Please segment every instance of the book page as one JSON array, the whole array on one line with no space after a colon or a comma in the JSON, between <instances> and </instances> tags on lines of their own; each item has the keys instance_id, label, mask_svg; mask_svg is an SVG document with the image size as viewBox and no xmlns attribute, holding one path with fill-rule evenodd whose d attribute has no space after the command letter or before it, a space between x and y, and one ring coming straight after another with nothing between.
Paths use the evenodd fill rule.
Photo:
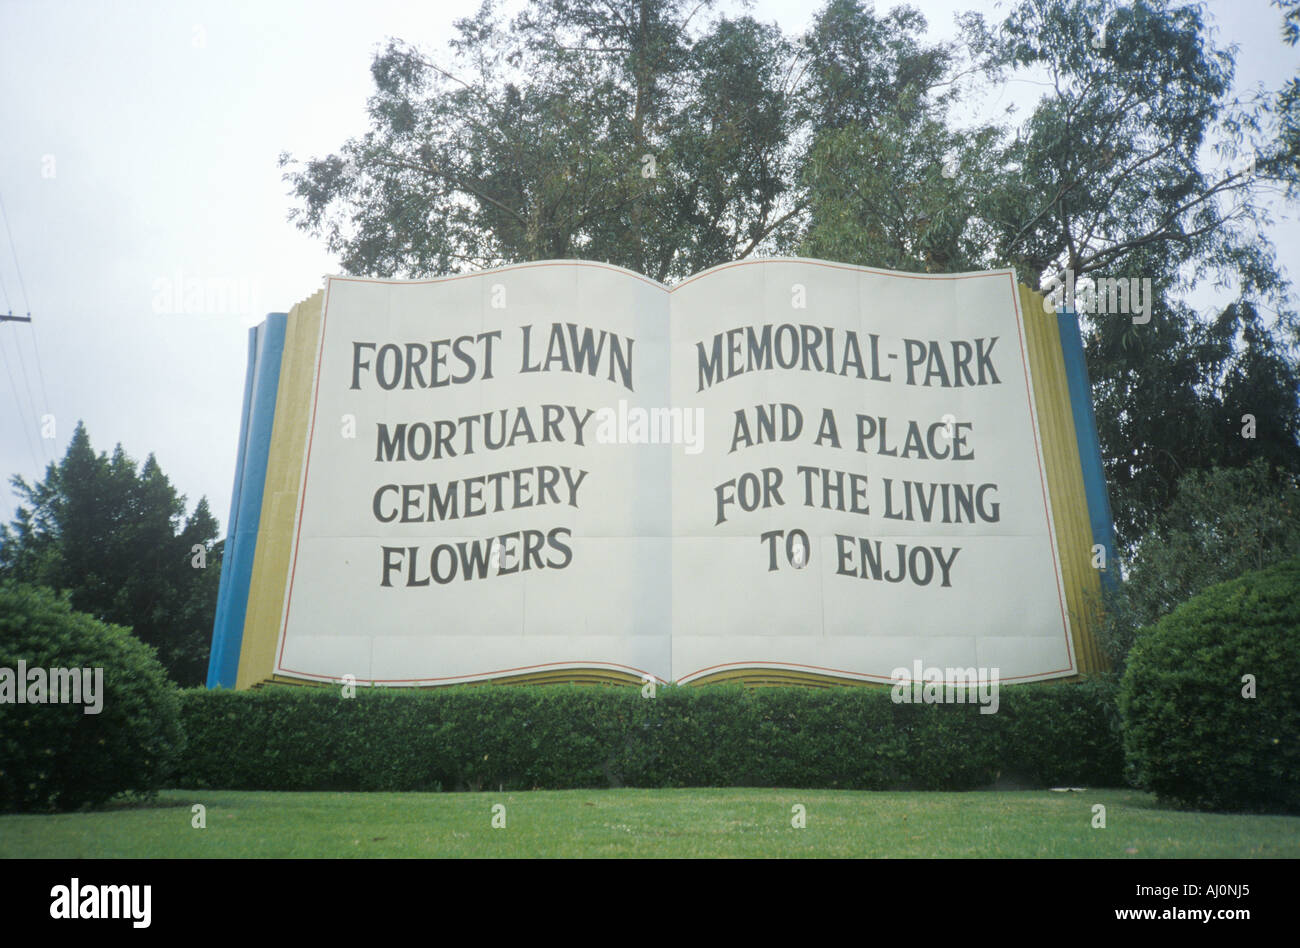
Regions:
<instances>
[{"instance_id":1,"label":"book page","mask_svg":"<svg viewBox=\"0 0 1300 948\"><path fill-rule=\"evenodd\" d=\"M701 415L702 451L673 453L673 678L686 681L743 668L782 669L863 680L920 679L931 669L978 669L1007 682L1073 675L1075 666L1013 275L1010 271L939 276L892 273L805 260L769 260L725 265L686 281L672 291L672 390L675 403Z\"/></svg>"},{"instance_id":2,"label":"book page","mask_svg":"<svg viewBox=\"0 0 1300 948\"><path fill-rule=\"evenodd\" d=\"M573 668L593 668L666 678L669 673L669 446L649 443L627 428L630 415L667 402L667 296L661 285L617 268L576 262L547 262L436 280L408 282L333 277L328 281L291 564L275 664L278 676L407 685L442 684Z\"/></svg>"}]
</instances>

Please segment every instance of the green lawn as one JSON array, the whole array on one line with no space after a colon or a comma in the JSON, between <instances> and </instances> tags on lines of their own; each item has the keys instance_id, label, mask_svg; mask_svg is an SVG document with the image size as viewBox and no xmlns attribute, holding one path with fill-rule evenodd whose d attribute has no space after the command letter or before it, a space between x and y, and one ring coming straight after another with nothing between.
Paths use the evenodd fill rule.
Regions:
<instances>
[{"instance_id":1,"label":"green lawn","mask_svg":"<svg viewBox=\"0 0 1300 948\"><path fill-rule=\"evenodd\" d=\"M0 857L472 857L495 856L590 857L797 857L1300 857L1300 817L1204 814L1159 809L1148 794L1118 790L1074 792L891 793L748 789L694 789L443 794L218 792L166 791L156 805L112 808L94 813L0 816ZM191 805L206 805L206 829L191 828ZM1106 829L1093 829L1092 806L1106 806ZM794 804L806 807L806 829L791 827ZM494 804L505 804L506 827L492 828Z\"/></svg>"}]
</instances>

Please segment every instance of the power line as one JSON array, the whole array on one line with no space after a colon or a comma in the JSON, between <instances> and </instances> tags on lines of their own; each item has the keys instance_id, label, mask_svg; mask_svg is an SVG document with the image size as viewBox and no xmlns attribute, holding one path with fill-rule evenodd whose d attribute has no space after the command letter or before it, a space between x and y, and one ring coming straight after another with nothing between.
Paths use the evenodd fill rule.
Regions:
<instances>
[{"instance_id":1,"label":"power line","mask_svg":"<svg viewBox=\"0 0 1300 948\"><path fill-rule=\"evenodd\" d=\"M40 389L42 397L42 404L44 405L46 412L50 412L51 408L43 375L42 362L38 345L36 323L31 323L31 337L33 345Z\"/></svg>"},{"instance_id":2,"label":"power line","mask_svg":"<svg viewBox=\"0 0 1300 948\"><path fill-rule=\"evenodd\" d=\"M14 341L26 393L33 423L38 426L38 440L42 443L42 456L48 456L49 448L39 436L39 419L42 415L37 410L23 356L21 343L15 335Z\"/></svg>"},{"instance_id":3,"label":"power line","mask_svg":"<svg viewBox=\"0 0 1300 948\"><path fill-rule=\"evenodd\" d=\"M12 315L12 308L9 299L6 286L4 282L2 272L0 272L0 293L4 298L4 304L5 310Z\"/></svg>"},{"instance_id":4,"label":"power line","mask_svg":"<svg viewBox=\"0 0 1300 948\"><path fill-rule=\"evenodd\" d=\"M16 252L16 246L13 240L5 206L0 194L0 217L4 222L6 232L10 245L16 272L26 309L27 317L31 316L30 303Z\"/></svg>"},{"instance_id":5,"label":"power line","mask_svg":"<svg viewBox=\"0 0 1300 948\"><path fill-rule=\"evenodd\" d=\"M3 220L19 285L26 311L26 318L12 317L12 310L10 306L10 321L30 323L32 330L32 340L42 402L43 413L49 413L49 402L44 380L35 326L32 320L30 302L12 234L6 207L0 194L0 216ZM38 427L37 435L42 447L41 454L48 460L52 458L51 449L45 439L40 437L39 420L43 415L37 412L37 407L26 368L20 341L15 336L15 344L33 421ZM6 357L6 369L9 370ZM26 434L26 422L23 430ZM10 374L11 386L13 380Z\"/></svg>"},{"instance_id":6,"label":"power line","mask_svg":"<svg viewBox=\"0 0 1300 948\"><path fill-rule=\"evenodd\" d=\"M11 389L14 395L14 402L26 442L37 470L41 470L41 465L31 441L27 423L26 413L21 410L19 397L7 356L4 352L4 348L0 345L0 356L3 360L6 372L9 378Z\"/></svg>"}]
</instances>

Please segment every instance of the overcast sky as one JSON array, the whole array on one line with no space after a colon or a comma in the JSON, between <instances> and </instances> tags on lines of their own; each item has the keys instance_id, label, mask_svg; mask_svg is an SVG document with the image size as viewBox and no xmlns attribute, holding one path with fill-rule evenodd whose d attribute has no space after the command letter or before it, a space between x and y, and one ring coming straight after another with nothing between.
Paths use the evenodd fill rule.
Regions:
<instances>
[{"instance_id":1,"label":"overcast sky","mask_svg":"<svg viewBox=\"0 0 1300 948\"><path fill-rule=\"evenodd\" d=\"M10 520L16 503L6 481L15 472L33 480L62 455L78 418L85 421L96 451L110 451L118 441L138 461L151 452L191 504L205 494L224 531L229 512L249 326L313 293L338 264L322 245L287 223L288 199L276 158L284 150L297 157L324 156L364 129L372 55L388 36L402 38L444 55L453 20L474 13L478 0L435 2L79 2L0 0L0 192L12 238L0 227L0 311L31 312L35 324L0 323L0 405L0 520ZM1276 87L1300 70L1300 53L1281 44L1279 12L1265 0L1210 0L1221 43L1239 43L1238 85ZM226 282L237 291L223 312L187 311L184 298L167 305L165 289L190 278ZM954 11L976 9L995 20L1007 5L986 0L913 0L930 21L932 36L951 36ZM754 4L753 14L794 34L805 26L812 3L768 0ZM1274 233L1291 277L1300 273L1295 209L1277 208L1274 215L1291 219ZM986 109L1033 101L1033 84L1022 83L988 98ZM54 418L54 438L41 438L40 417Z\"/></svg>"}]
</instances>

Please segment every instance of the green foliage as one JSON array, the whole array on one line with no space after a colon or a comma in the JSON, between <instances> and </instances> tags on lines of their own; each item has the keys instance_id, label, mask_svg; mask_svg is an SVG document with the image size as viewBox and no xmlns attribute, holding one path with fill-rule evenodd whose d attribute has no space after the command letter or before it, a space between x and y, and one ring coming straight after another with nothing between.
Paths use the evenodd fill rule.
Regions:
<instances>
[{"instance_id":1,"label":"green foliage","mask_svg":"<svg viewBox=\"0 0 1300 948\"><path fill-rule=\"evenodd\" d=\"M1159 621L1135 644L1121 685L1120 702L1127 762L1138 785L1154 791L1161 800L1203 809L1300 813L1300 684L1295 673L1300 666L1300 557L1207 589ZM1255 696L1246 697L1245 675L1254 676Z\"/></svg>"},{"instance_id":2,"label":"green foliage","mask_svg":"<svg viewBox=\"0 0 1300 948\"><path fill-rule=\"evenodd\" d=\"M1026 786L1068 785L1073 786L1123 785L1121 774L1123 766L1117 698L1118 682L1113 676L1100 675L1069 685L1015 688L1006 690L999 716L1004 716L1005 744L1013 750L1008 772Z\"/></svg>"},{"instance_id":3,"label":"green foliage","mask_svg":"<svg viewBox=\"0 0 1300 948\"><path fill-rule=\"evenodd\" d=\"M1130 554L1174 500L1180 480L1191 472L1219 467L1242 467L1259 458L1278 470L1300 475L1300 377L1293 348L1285 343L1288 318L1267 326L1251 304L1230 305L1208 322L1183 305L1157 299L1156 312L1148 326L1132 326L1125 315L1097 317L1085 341L1099 436L1121 550ZM1254 438L1242 436L1246 413L1254 417ZM1146 263L1136 260L1132 272L1141 273Z\"/></svg>"},{"instance_id":4,"label":"green foliage","mask_svg":"<svg viewBox=\"0 0 1300 948\"><path fill-rule=\"evenodd\" d=\"M215 541L219 527L203 498L186 518L184 496L178 494L151 454L139 469L118 444L111 458L94 452L84 425L78 424L63 460L48 467L43 480L31 485L18 476L12 482L22 501L11 526L0 526L0 577L69 592L72 606L101 620L129 627L140 640L154 648L167 672L182 686L205 681L220 574L223 543ZM194 567L194 546L204 547L205 567Z\"/></svg>"},{"instance_id":5,"label":"green foliage","mask_svg":"<svg viewBox=\"0 0 1300 948\"><path fill-rule=\"evenodd\" d=\"M1283 146L1284 161L1288 164L1288 195L1293 198L1300 196L1300 78L1291 78L1277 94L1274 108L1277 115L1278 140ZM1273 0L1273 4L1283 11L1282 33L1284 42L1293 47L1300 44L1300 0Z\"/></svg>"},{"instance_id":6,"label":"green foliage","mask_svg":"<svg viewBox=\"0 0 1300 948\"><path fill-rule=\"evenodd\" d=\"M184 744L177 693L151 649L122 629L73 610L68 602L46 589L7 582L0 584L0 667L17 672L20 659L28 669L102 669L101 711L87 715L87 704L0 703L0 811L63 810L103 803L122 792L150 795L163 785Z\"/></svg>"},{"instance_id":7,"label":"green foliage","mask_svg":"<svg viewBox=\"0 0 1300 948\"><path fill-rule=\"evenodd\" d=\"M998 131L992 125L960 133L948 125L946 111L960 99L954 77L959 53L953 46L924 44L925 20L918 11L901 6L882 16L853 0L832 0L816 16L800 47L810 79L802 111L811 143L801 165L801 183L807 195L808 211L801 230L800 254L899 270L949 272L977 268L987 255L972 229L970 194L988 189L989 158L996 150Z\"/></svg>"},{"instance_id":8,"label":"green foliage","mask_svg":"<svg viewBox=\"0 0 1300 948\"><path fill-rule=\"evenodd\" d=\"M536 259L572 257L606 260L667 281L758 252L794 250L820 188L836 185L833 145L818 142L829 131L872 129L887 117L907 137L931 115L954 57L948 46L924 43L925 19L906 7L878 16L859 0L830 0L804 37L791 37L748 16L707 15L713 4L666 0L625 0L609 3L533 0L507 26L487 3L475 17L459 21L450 63L440 64L406 43L393 42L375 58L370 133L347 141L336 154L296 164L286 155L281 160L300 205L291 216L300 227L325 238L350 273L420 276ZM813 218L834 214L834 194L819 198ZM654 173L647 175L646 155L654 158Z\"/></svg>"},{"instance_id":9,"label":"green foliage","mask_svg":"<svg viewBox=\"0 0 1300 948\"><path fill-rule=\"evenodd\" d=\"M932 116L884 115L868 129L855 124L818 134L803 175L810 197L809 225L800 248L801 255L915 272L954 272L981 268L988 260L983 235L968 195L988 189L996 131L988 127L960 135Z\"/></svg>"},{"instance_id":10,"label":"green foliage","mask_svg":"<svg viewBox=\"0 0 1300 948\"><path fill-rule=\"evenodd\" d=\"M178 785L195 788L289 790L517 790L620 786L651 787L746 786L860 789L971 789L1002 780L1026 786L1121 784L1123 763L1110 688L1095 682L1004 687L998 713L983 716L975 705L896 705L889 689L831 688L662 687L651 700L634 688L481 686L415 692L360 689L355 699L326 688L267 688L246 692L191 690L182 694L182 715L190 742Z\"/></svg>"},{"instance_id":11,"label":"green foliage","mask_svg":"<svg viewBox=\"0 0 1300 948\"><path fill-rule=\"evenodd\" d=\"M303 228L324 236L348 272L416 276L537 259L576 257L609 261L664 280L748 254L788 221L791 173L787 151L793 99L787 81L788 43L778 30L746 16L703 21L709 2L623 0L607 5L535 0L507 25L489 2L473 17L457 21L452 60L442 66L411 45L394 40L374 59L369 133L346 142L337 154L308 161L285 174L301 204L291 217Z\"/></svg>"},{"instance_id":12,"label":"green foliage","mask_svg":"<svg viewBox=\"0 0 1300 948\"><path fill-rule=\"evenodd\" d=\"M1300 485L1295 477L1270 471L1262 460L1245 467L1195 471L1182 479L1174 502L1137 546L1126 581L1108 596L1102 641L1116 670L1122 671L1128 654L1141 630L1150 626L1201 591L1242 574L1300 555Z\"/></svg>"}]
</instances>

